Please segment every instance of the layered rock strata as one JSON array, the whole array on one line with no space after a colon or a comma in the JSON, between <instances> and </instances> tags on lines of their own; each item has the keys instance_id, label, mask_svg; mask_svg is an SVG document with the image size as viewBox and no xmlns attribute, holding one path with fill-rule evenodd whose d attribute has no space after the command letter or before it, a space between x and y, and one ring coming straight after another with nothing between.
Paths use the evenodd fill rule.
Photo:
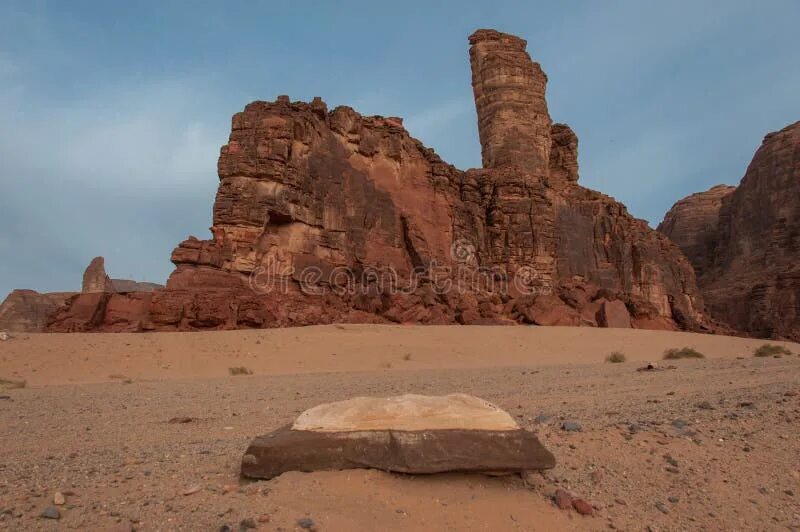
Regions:
<instances>
[{"instance_id":1,"label":"layered rock strata","mask_svg":"<svg viewBox=\"0 0 800 532\"><path fill-rule=\"evenodd\" d=\"M659 228L679 245L697 269L698 281L712 316L733 328L759 337L782 338L800 341L800 200L800 121L766 135L748 167L738 187L715 187L708 191L690 196L679 202L670 210Z\"/></svg>"},{"instance_id":2,"label":"layered rock strata","mask_svg":"<svg viewBox=\"0 0 800 532\"><path fill-rule=\"evenodd\" d=\"M492 30L479 30L470 37L470 54L484 168L459 171L408 134L399 118L361 115L347 106L329 110L323 101L293 102L283 95L274 102L253 102L233 117L230 141L221 150L218 166L220 183L213 209L211 240L187 239L171 255L176 267L164 289L151 293L83 294L54 316L50 330L185 330L302 325L339 321L362 322L571 325L701 329L707 326L692 267L670 240L628 214L622 203L578 185L577 137L568 126L551 122L545 98L546 76L525 50L525 40Z\"/></svg>"}]
</instances>

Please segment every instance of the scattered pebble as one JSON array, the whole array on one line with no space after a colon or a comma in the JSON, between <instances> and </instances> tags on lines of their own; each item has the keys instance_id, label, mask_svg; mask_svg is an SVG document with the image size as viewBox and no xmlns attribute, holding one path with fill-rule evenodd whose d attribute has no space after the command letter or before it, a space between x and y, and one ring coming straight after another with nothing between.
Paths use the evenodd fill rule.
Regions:
<instances>
[{"instance_id":1,"label":"scattered pebble","mask_svg":"<svg viewBox=\"0 0 800 532\"><path fill-rule=\"evenodd\" d=\"M182 492L184 496L188 496L197 493L202 490L202 486L198 485L192 485Z\"/></svg>"},{"instance_id":2,"label":"scattered pebble","mask_svg":"<svg viewBox=\"0 0 800 532\"><path fill-rule=\"evenodd\" d=\"M39 515L39 517L47 519L59 520L61 516L59 510L54 506L47 506Z\"/></svg>"},{"instance_id":3,"label":"scattered pebble","mask_svg":"<svg viewBox=\"0 0 800 532\"><path fill-rule=\"evenodd\" d=\"M557 489L554 496L554 501L557 507L563 510L566 510L572 507L572 497L569 493L562 489Z\"/></svg>"},{"instance_id":4,"label":"scattered pebble","mask_svg":"<svg viewBox=\"0 0 800 532\"><path fill-rule=\"evenodd\" d=\"M308 530L311 530L315 528L315 524L313 520L312 519L307 517L304 517L297 520L297 524L300 528Z\"/></svg>"},{"instance_id":5,"label":"scattered pebble","mask_svg":"<svg viewBox=\"0 0 800 532\"><path fill-rule=\"evenodd\" d=\"M197 420L196 418L192 417L184 416L180 416L182 417L174 417L170 419L169 419L168 423L173 424L183 424L190 423Z\"/></svg>"},{"instance_id":6,"label":"scattered pebble","mask_svg":"<svg viewBox=\"0 0 800 532\"><path fill-rule=\"evenodd\" d=\"M572 506L579 514L584 515L592 515L593 511L593 506L583 499L577 498L572 501Z\"/></svg>"},{"instance_id":7,"label":"scattered pebble","mask_svg":"<svg viewBox=\"0 0 800 532\"><path fill-rule=\"evenodd\" d=\"M582 426L578 422L572 421L564 421L561 426L562 430L569 432L578 432L582 431Z\"/></svg>"},{"instance_id":8,"label":"scattered pebble","mask_svg":"<svg viewBox=\"0 0 800 532\"><path fill-rule=\"evenodd\" d=\"M240 521L239 526L239 530L242 531L257 528L257 524L254 518L245 518Z\"/></svg>"},{"instance_id":9,"label":"scattered pebble","mask_svg":"<svg viewBox=\"0 0 800 532\"><path fill-rule=\"evenodd\" d=\"M53 503L56 505L64 505L66 502L65 495L60 492L55 492L54 496L53 497Z\"/></svg>"},{"instance_id":10,"label":"scattered pebble","mask_svg":"<svg viewBox=\"0 0 800 532\"><path fill-rule=\"evenodd\" d=\"M675 496L671 496L667 498L669 502L675 504L679 502L679 498Z\"/></svg>"},{"instance_id":11,"label":"scattered pebble","mask_svg":"<svg viewBox=\"0 0 800 532\"><path fill-rule=\"evenodd\" d=\"M714 408L709 401L701 401L695 405L698 409L707 410L714 410Z\"/></svg>"},{"instance_id":12,"label":"scattered pebble","mask_svg":"<svg viewBox=\"0 0 800 532\"><path fill-rule=\"evenodd\" d=\"M676 419L672 421L671 425L677 429L681 429L687 427L689 423L685 420L681 419Z\"/></svg>"}]
</instances>

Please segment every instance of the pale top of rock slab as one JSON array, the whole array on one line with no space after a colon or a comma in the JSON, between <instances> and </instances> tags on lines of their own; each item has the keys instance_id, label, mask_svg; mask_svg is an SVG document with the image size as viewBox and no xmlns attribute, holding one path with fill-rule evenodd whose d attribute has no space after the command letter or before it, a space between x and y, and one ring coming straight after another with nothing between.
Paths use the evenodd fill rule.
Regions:
<instances>
[{"instance_id":1,"label":"pale top of rock slab","mask_svg":"<svg viewBox=\"0 0 800 532\"><path fill-rule=\"evenodd\" d=\"M518 430L519 426L509 414L495 405L477 397L464 394L454 394L443 396L431 396L412 394L386 398L358 397L338 402L319 405L300 414L293 425L292 430L323 432L338 432L384 430L410 431L455 429L497 431Z\"/></svg>"}]
</instances>

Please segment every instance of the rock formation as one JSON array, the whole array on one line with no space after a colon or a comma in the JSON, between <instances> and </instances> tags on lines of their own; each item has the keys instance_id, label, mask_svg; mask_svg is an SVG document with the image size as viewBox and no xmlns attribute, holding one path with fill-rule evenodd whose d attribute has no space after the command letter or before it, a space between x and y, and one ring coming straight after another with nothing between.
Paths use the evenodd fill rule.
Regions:
<instances>
[{"instance_id":1,"label":"rock formation","mask_svg":"<svg viewBox=\"0 0 800 532\"><path fill-rule=\"evenodd\" d=\"M694 194L677 202L667 213L657 230L668 236L678 245L695 268L698 279L703 277L709 267L713 264L719 237L718 227L719 215L723 200L735 191L737 187L725 185L717 185L707 191Z\"/></svg>"},{"instance_id":2,"label":"rock formation","mask_svg":"<svg viewBox=\"0 0 800 532\"><path fill-rule=\"evenodd\" d=\"M106 274L103 257L96 257L90 262L83 275L82 290L83 298L76 300L77 292L65 292L41 293L32 290L21 289L12 291L0 305L0 330L19 332L41 332L47 329L48 323L62 306L64 312L80 315L80 319L89 324L101 314L105 320L109 311L108 319L114 319L114 315L119 312L114 305L98 308L95 303L103 301L113 293L136 293L122 298L127 304L127 300L137 301L146 293L162 288L160 284L118 279L112 279ZM78 330L92 330L85 325ZM138 330L133 327L128 330Z\"/></svg>"},{"instance_id":3,"label":"rock formation","mask_svg":"<svg viewBox=\"0 0 800 532\"><path fill-rule=\"evenodd\" d=\"M409 394L397 397L379 398L359 397L339 402L320 405L302 413L293 424L276 430L253 441L244 454L241 471L244 477L269 479L289 471L311 471L368 468L405 473L429 474L452 471L469 472L518 472L550 469L555 466L555 459L532 432L521 429L508 413L492 404L475 397L459 394L438 397Z\"/></svg>"},{"instance_id":4,"label":"rock formation","mask_svg":"<svg viewBox=\"0 0 800 532\"><path fill-rule=\"evenodd\" d=\"M51 315L71 297L75 295L75 292L41 293L32 290L18 289L12 291L0 305L0 330L15 332L39 332L45 329Z\"/></svg>"},{"instance_id":5,"label":"rock formation","mask_svg":"<svg viewBox=\"0 0 800 532\"><path fill-rule=\"evenodd\" d=\"M552 123L545 100L546 76L525 50L525 40L491 30L479 30L470 37L470 56L484 167L461 172L409 135L399 118L360 115L348 106L330 110L318 97L310 103L292 102L285 95L272 102L253 102L233 117L230 140L221 150L218 166L220 182L214 205L210 241L190 237L172 252L175 268L165 288L152 293L82 294L54 316L50 330L184 330L301 325L339 321L438 323L509 323L699 329L707 324L691 266L671 241L628 214L622 203L578 185L577 137L567 125Z\"/></svg>"},{"instance_id":6,"label":"rock formation","mask_svg":"<svg viewBox=\"0 0 800 532\"><path fill-rule=\"evenodd\" d=\"M717 187L681 200L669 212L659 228L679 245L696 268L700 285L711 315L737 330L759 337L787 338L800 342L800 199L800 121L779 131L766 135L738 187Z\"/></svg>"},{"instance_id":7,"label":"rock formation","mask_svg":"<svg viewBox=\"0 0 800 532\"><path fill-rule=\"evenodd\" d=\"M111 292L123 293L126 292L151 292L158 289L163 288L163 285L146 282L137 282L132 280L122 279L111 279L106 272L104 264L104 257L98 256L93 259L87 267L83 276L82 293Z\"/></svg>"}]
</instances>

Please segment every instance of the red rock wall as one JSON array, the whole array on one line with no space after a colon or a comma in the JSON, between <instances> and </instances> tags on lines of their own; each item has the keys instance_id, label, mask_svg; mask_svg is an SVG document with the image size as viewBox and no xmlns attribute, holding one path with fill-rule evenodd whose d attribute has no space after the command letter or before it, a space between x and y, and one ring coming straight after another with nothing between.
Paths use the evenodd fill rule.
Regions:
<instances>
[{"instance_id":1,"label":"red rock wall","mask_svg":"<svg viewBox=\"0 0 800 532\"><path fill-rule=\"evenodd\" d=\"M768 134L755 155L738 187L716 187L704 193L696 194L680 201L670 210L660 228L680 245L698 269L698 280L712 316L737 330L759 337L787 338L800 342L800 200L800 121L780 131Z\"/></svg>"},{"instance_id":2,"label":"red rock wall","mask_svg":"<svg viewBox=\"0 0 800 532\"><path fill-rule=\"evenodd\" d=\"M50 330L182 330L300 325L338 321L437 323L532 323L544 325L601 325L698 329L706 323L691 267L673 243L631 216L615 200L578 186L577 137L566 124L552 124L544 97L546 77L526 53L523 39L482 29L471 37L470 54L485 168L463 172L450 165L409 135L398 118L364 117L345 106L329 111L323 101L291 102L284 96L273 102L253 102L233 117L231 139L221 150L218 167L220 183L213 209L212 239L183 241L171 255L176 267L165 289L148 294L81 295L54 318Z\"/></svg>"}]
</instances>

